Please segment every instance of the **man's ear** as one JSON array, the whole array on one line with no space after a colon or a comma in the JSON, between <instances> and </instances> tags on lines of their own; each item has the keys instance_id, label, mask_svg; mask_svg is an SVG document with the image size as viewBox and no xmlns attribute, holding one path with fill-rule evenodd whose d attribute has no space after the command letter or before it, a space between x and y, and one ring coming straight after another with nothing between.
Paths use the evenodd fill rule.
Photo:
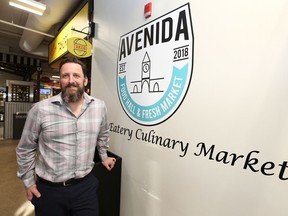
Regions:
<instances>
[{"instance_id":1,"label":"man's ear","mask_svg":"<svg viewBox=\"0 0 288 216\"><path fill-rule=\"evenodd\" d=\"M84 86L86 87L88 83L88 79L89 78L85 77L84 82Z\"/></svg>"}]
</instances>

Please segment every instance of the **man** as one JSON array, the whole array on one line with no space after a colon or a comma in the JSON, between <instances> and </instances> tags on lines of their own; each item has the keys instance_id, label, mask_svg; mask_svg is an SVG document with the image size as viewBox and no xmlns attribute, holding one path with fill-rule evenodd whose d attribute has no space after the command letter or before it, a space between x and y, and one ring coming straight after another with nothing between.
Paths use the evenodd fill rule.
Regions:
<instances>
[{"instance_id":1,"label":"man","mask_svg":"<svg viewBox=\"0 0 288 216\"><path fill-rule=\"evenodd\" d=\"M109 171L113 168L116 160L107 156L108 143L108 133L109 129L107 119L107 112L104 102L88 95L85 91L85 87L88 82L85 65L81 61L76 58L66 58L59 64L61 93L57 95L37 103L32 107L28 114L21 138L16 149L18 168L17 176L23 181L26 191L27 199L30 200L35 207L36 216L98 216L98 204L97 193L98 181L96 177L91 174L94 164L93 160L96 147L103 164Z\"/></svg>"}]
</instances>

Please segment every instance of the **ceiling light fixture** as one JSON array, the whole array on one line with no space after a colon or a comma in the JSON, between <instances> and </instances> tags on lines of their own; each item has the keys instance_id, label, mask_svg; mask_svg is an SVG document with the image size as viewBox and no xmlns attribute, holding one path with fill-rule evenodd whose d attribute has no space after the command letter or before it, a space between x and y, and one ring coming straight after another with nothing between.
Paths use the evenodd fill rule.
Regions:
<instances>
[{"instance_id":1,"label":"ceiling light fixture","mask_svg":"<svg viewBox=\"0 0 288 216\"><path fill-rule=\"evenodd\" d=\"M42 16L44 12L46 9L46 5L39 2L37 2L33 0L11 0L10 2L9 0L9 5L12 6L16 7L20 9L25 10L29 12L31 12L38 15Z\"/></svg>"}]
</instances>

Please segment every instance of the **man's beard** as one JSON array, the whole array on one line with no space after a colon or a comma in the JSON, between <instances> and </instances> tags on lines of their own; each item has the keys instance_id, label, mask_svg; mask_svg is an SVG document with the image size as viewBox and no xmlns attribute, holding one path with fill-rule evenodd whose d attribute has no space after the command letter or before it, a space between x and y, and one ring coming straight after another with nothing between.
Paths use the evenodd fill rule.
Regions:
<instances>
[{"instance_id":1,"label":"man's beard","mask_svg":"<svg viewBox=\"0 0 288 216\"><path fill-rule=\"evenodd\" d=\"M67 103L72 102L78 102L82 97L84 93L84 87L82 88L78 86L80 85L72 84L68 84L68 85L64 87L63 86L61 91L62 93L62 97L63 101ZM70 87L76 87L77 89L78 90L74 93L69 93L69 90L66 89Z\"/></svg>"}]
</instances>

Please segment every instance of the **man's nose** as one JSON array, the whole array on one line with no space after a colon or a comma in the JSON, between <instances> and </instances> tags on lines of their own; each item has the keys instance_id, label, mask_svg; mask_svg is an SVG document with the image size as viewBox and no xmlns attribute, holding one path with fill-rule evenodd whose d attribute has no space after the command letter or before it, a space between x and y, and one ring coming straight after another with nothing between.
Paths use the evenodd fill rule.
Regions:
<instances>
[{"instance_id":1,"label":"man's nose","mask_svg":"<svg viewBox=\"0 0 288 216\"><path fill-rule=\"evenodd\" d=\"M74 83L75 81L74 77L72 75L70 76L69 77L69 81L68 79L69 83Z\"/></svg>"}]
</instances>

